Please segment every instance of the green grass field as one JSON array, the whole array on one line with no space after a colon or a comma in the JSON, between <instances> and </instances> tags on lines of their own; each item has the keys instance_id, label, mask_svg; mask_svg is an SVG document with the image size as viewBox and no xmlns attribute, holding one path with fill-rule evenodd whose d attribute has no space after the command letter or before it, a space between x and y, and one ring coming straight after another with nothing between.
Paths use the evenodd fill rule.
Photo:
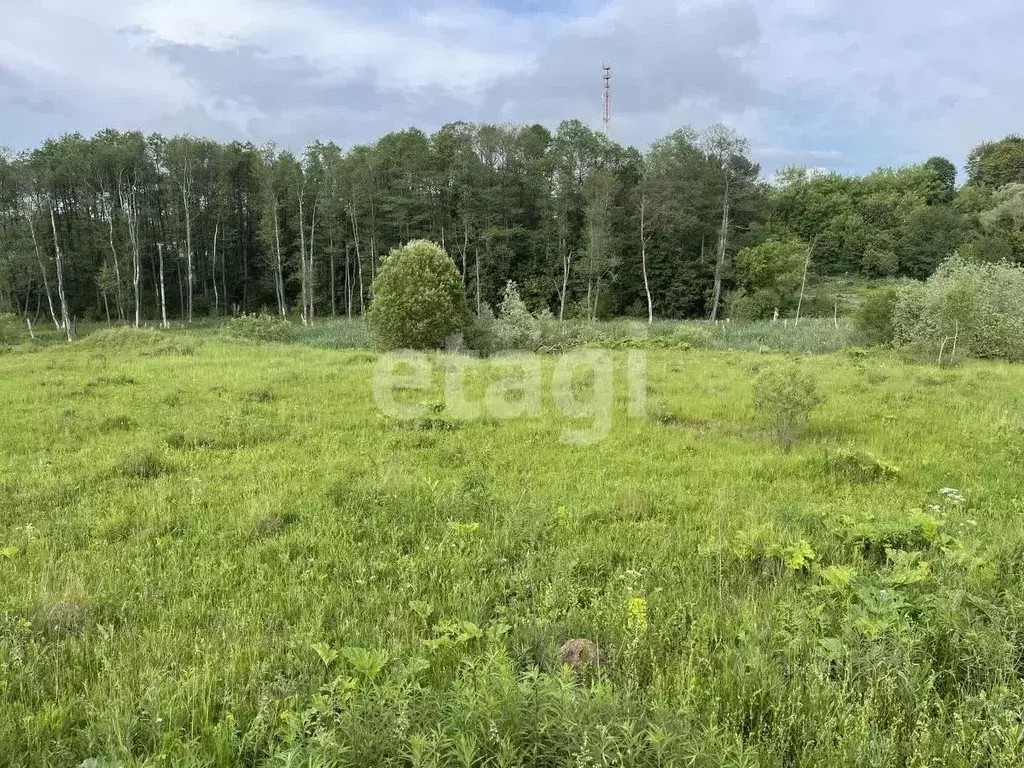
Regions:
<instances>
[{"instance_id":1,"label":"green grass field","mask_svg":"<svg viewBox=\"0 0 1024 768\"><path fill-rule=\"evenodd\" d=\"M443 360L432 390L406 395L432 405L430 417L406 423L380 413L370 390L376 355L370 351L228 342L213 334L112 338L0 356L0 764L32 766L202 765L375 766L1020 766L1024 752L1024 494L1024 368L987 362L944 368L905 364L889 353L844 352L804 358L826 398L794 452L780 452L751 407L756 372L782 355L739 351L649 350L646 417L630 416L623 381L627 351L616 351L615 414L608 437L590 445L566 445L561 435L581 421L557 413L546 385L540 417L461 421L441 411ZM570 639L588 639L599 649L598 665L563 666L559 648ZM477 398L501 368L490 361L471 361L468 388Z\"/></svg>"}]
</instances>

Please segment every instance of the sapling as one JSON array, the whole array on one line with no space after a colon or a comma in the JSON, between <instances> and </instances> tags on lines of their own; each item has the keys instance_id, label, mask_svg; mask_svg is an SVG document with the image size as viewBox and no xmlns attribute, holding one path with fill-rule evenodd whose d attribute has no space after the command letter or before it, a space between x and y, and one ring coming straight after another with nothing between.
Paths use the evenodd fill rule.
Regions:
<instances>
[{"instance_id":1,"label":"sapling","mask_svg":"<svg viewBox=\"0 0 1024 768\"><path fill-rule=\"evenodd\" d=\"M813 412L823 401L814 376L796 364L766 368L759 376L755 384L754 403L756 411L771 427L779 446L786 452L791 450L800 434L807 426Z\"/></svg>"}]
</instances>

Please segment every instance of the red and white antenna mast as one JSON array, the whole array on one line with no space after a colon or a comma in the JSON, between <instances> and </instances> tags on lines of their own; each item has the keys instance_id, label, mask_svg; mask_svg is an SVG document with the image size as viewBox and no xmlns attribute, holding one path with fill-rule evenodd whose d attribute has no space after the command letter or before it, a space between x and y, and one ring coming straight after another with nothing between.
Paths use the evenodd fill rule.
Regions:
<instances>
[{"instance_id":1,"label":"red and white antenna mast","mask_svg":"<svg viewBox=\"0 0 1024 768\"><path fill-rule=\"evenodd\" d=\"M606 137L609 132L611 115L610 108L610 95L611 69L610 65L602 64L603 74L603 124Z\"/></svg>"}]
</instances>

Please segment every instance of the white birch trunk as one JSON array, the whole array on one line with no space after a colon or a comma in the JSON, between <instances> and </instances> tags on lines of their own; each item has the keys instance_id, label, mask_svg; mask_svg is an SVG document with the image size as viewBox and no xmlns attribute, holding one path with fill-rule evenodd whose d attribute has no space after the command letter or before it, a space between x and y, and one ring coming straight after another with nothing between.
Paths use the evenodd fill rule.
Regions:
<instances>
[{"instance_id":1,"label":"white birch trunk","mask_svg":"<svg viewBox=\"0 0 1024 768\"><path fill-rule=\"evenodd\" d=\"M74 341L74 330L70 319L64 284L63 265L63 260L58 240L53 209L51 205L50 212L51 224L52 228L55 252L55 257L58 286L58 293L61 309L61 319L62 327L65 331L69 342Z\"/></svg>"},{"instance_id":2,"label":"white birch trunk","mask_svg":"<svg viewBox=\"0 0 1024 768\"><path fill-rule=\"evenodd\" d=\"M111 207L106 200L106 195L101 186L100 194L103 208L103 212L108 224L108 239L113 261L116 284L117 311L119 320L124 320L124 314L123 297L118 255L114 243L113 220Z\"/></svg>"},{"instance_id":3,"label":"white birch trunk","mask_svg":"<svg viewBox=\"0 0 1024 768\"><path fill-rule=\"evenodd\" d=\"M219 293L217 281L217 245L219 230L219 219L215 224L215 229L213 241L213 251L212 256L211 271L214 295L214 315L219 314Z\"/></svg>"},{"instance_id":4,"label":"white birch trunk","mask_svg":"<svg viewBox=\"0 0 1024 768\"><path fill-rule=\"evenodd\" d=\"M169 328L169 323L167 318L166 305L166 297L164 273L164 264L162 243L157 242L158 256L159 282L159 293L161 313L161 328Z\"/></svg>"},{"instance_id":5,"label":"white birch trunk","mask_svg":"<svg viewBox=\"0 0 1024 768\"><path fill-rule=\"evenodd\" d=\"M286 309L283 276L283 267L281 254L279 224L276 197L274 203L274 224L276 256L276 286L280 317L286 318L287 311Z\"/></svg>"},{"instance_id":6,"label":"white birch trunk","mask_svg":"<svg viewBox=\"0 0 1024 768\"><path fill-rule=\"evenodd\" d=\"M41 273L49 309L52 320L56 328L60 329L61 325L56 313L52 295L45 266L35 233L32 212L29 212L28 219L33 244L38 263Z\"/></svg>"},{"instance_id":7,"label":"white birch trunk","mask_svg":"<svg viewBox=\"0 0 1024 768\"><path fill-rule=\"evenodd\" d=\"M713 321L717 320L727 251L730 208L729 194L730 190L730 180L727 173L723 203L723 212L714 279L713 305L710 319Z\"/></svg>"},{"instance_id":8,"label":"white birch trunk","mask_svg":"<svg viewBox=\"0 0 1024 768\"><path fill-rule=\"evenodd\" d=\"M641 255L643 279L648 308L648 320L649 324L653 324L653 305L648 278L646 254L646 248L647 238L645 232L646 200L646 193L641 191L640 228Z\"/></svg>"},{"instance_id":9,"label":"white birch trunk","mask_svg":"<svg viewBox=\"0 0 1024 768\"><path fill-rule=\"evenodd\" d=\"M126 216L129 238L129 242L132 253L133 273L134 313L134 327L139 327L141 323L141 298L140 293L141 271L141 259L138 235L138 223L135 188L134 183L126 186L119 178L119 196L122 208Z\"/></svg>"},{"instance_id":10,"label":"white birch trunk","mask_svg":"<svg viewBox=\"0 0 1024 768\"><path fill-rule=\"evenodd\" d=\"M193 260L191 242L191 217L189 201L192 182L188 160L183 167L181 187L186 229L186 290L187 322L191 323L193 319L193 285L194 281Z\"/></svg>"},{"instance_id":11,"label":"white birch trunk","mask_svg":"<svg viewBox=\"0 0 1024 768\"><path fill-rule=\"evenodd\" d=\"M302 306L300 316L303 326L309 326L308 312L309 302L308 292L309 284L306 248L304 218L304 182L298 196L299 229L300 235L300 254L301 302Z\"/></svg>"}]
</instances>

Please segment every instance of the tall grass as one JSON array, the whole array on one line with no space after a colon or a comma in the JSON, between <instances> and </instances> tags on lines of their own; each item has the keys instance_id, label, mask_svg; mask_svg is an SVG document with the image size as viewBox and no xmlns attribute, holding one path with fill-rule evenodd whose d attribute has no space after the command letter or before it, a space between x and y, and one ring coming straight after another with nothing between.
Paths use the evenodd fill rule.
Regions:
<instances>
[{"instance_id":1,"label":"tall grass","mask_svg":"<svg viewBox=\"0 0 1024 768\"><path fill-rule=\"evenodd\" d=\"M370 394L373 352L232 343L210 334L189 354L142 355L132 348L59 347L0 356L0 740L0 763L15 765L233 765L1018 766L1024 740L1022 509L1014 467L1024 455L1023 369L989 362L942 370L909 366L886 354L807 359L827 398L790 454L778 451L752 410L752 382L772 354L674 349L648 351L648 418L631 418L620 394L610 436L592 446L564 446L559 437L570 424L546 396L541 417L523 419L400 423L380 415ZM601 663L574 671L562 667L561 647L572 638L596 644ZM503 372L492 362L467 360L467 389L474 399ZM442 401L440 365L432 389L409 395L434 406Z\"/></svg>"}]
</instances>

